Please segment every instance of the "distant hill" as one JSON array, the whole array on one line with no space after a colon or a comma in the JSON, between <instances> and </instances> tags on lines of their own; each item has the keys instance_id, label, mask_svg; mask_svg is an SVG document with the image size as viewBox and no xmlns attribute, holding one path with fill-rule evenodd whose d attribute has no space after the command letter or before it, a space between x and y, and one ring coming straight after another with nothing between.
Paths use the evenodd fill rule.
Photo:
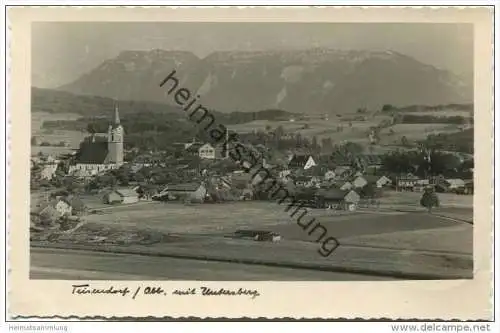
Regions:
<instances>
[{"instance_id":1,"label":"distant hill","mask_svg":"<svg viewBox=\"0 0 500 333\"><path fill-rule=\"evenodd\" d=\"M141 113L154 113L163 114L162 119L176 119L174 120L186 119L187 115L182 109L168 104L143 101L138 101L122 100L118 101L107 97L78 95L62 91L37 88L33 87L31 91L32 105L32 112L65 113L74 113L82 115L82 117L109 117L112 113L116 105L119 105L120 116L135 115ZM245 113L243 112L221 113L216 111L211 111L218 122L225 124L239 124L259 120L287 120L295 115L289 112L274 109L250 112Z\"/></svg>"},{"instance_id":2,"label":"distant hill","mask_svg":"<svg viewBox=\"0 0 500 333\"><path fill-rule=\"evenodd\" d=\"M31 92L32 112L65 113L74 113L90 117L109 116L117 104L116 100L107 97L78 95L62 91L32 87ZM125 114L143 112L179 113L179 109L170 105L152 102L136 101L119 101L120 114L127 115Z\"/></svg>"},{"instance_id":3,"label":"distant hill","mask_svg":"<svg viewBox=\"0 0 500 333\"><path fill-rule=\"evenodd\" d=\"M124 100L139 100L173 104L172 96L166 95L166 86L160 89L159 84L173 69L182 86L199 93L201 103L210 108L223 112L280 109L295 113L312 114L317 113L340 114L354 112L357 108L379 109L385 104L389 103L395 106L414 105L427 105L472 103L473 97L473 85L450 72L438 69L397 52L347 51L320 49L302 51L216 52L202 59L189 52L156 50L150 51L125 51L113 59L109 59L96 68L58 89L79 94L109 97Z\"/></svg>"}]
</instances>

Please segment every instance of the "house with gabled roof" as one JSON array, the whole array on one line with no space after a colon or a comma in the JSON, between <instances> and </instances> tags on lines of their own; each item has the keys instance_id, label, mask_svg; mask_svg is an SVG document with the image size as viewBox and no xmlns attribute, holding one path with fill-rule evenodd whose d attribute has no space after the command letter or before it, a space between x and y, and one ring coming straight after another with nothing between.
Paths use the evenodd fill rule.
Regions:
<instances>
[{"instance_id":1,"label":"house with gabled roof","mask_svg":"<svg viewBox=\"0 0 500 333\"><path fill-rule=\"evenodd\" d=\"M198 182L193 182L189 183L185 183L168 185L161 193L167 193L170 200L186 200L199 202L203 202L205 198L207 193L207 189L204 183Z\"/></svg>"},{"instance_id":2,"label":"house with gabled roof","mask_svg":"<svg viewBox=\"0 0 500 333\"><path fill-rule=\"evenodd\" d=\"M346 210L353 211L355 210L360 200L360 196L356 191L352 190L342 190L334 188L324 189L319 190L316 194L317 199L319 202L319 206L327 207Z\"/></svg>"},{"instance_id":3,"label":"house with gabled roof","mask_svg":"<svg viewBox=\"0 0 500 333\"><path fill-rule=\"evenodd\" d=\"M354 188L354 186L351 182L342 180L338 180L334 182L334 187L343 190L349 190Z\"/></svg>"},{"instance_id":4,"label":"house with gabled roof","mask_svg":"<svg viewBox=\"0 0 500 333\"><path fill-rule=\"evenodd\" d=\"M125 188L119 188L121 189L116 189L106 192L103 197L103 202L109 204L118 204L116 203L125 204L130 204L135 203L139 201L139 195L137 191L133 189Z\"/></svg>"},{"instance_id":5,"label":"house with gabled roof","mask_svg":"<svg viewBox=\"0 0 500 333\"><path fill-rule=\"evenodd\" d=\"M287 167L296 169L298 168L306 170L317 165L317 164L312 155L302 155L294 154L290 160Z\"/></svg>"},{"instance_id":6,"label":"house with gabled roof","mask_svg":"<svg viewBox=\"0 0 500 333\"><path fill-rule=\"evenodd\" d=\"M370 175L358 175L358 176L354 178L352 182L355 188L362 188L368 184L372 184L374 186L378 188L381 188L391 183L391 181L388 177L384 176Z\"/></svg>"},{"instance_id":7,"label":"house with gabled roof","mask_svg":"<svg viewBox=\"0 0 500 333\"><path fill-rule=\"evenodd\" d=\"M72 207L68 201L65 198L59 197L46 202L41 202L36 206L31 209L31 213L38 215L42 218L49 219L53 221L61 217L66 216L70 216L72 213Z\"/></svg>"}]
</instances>

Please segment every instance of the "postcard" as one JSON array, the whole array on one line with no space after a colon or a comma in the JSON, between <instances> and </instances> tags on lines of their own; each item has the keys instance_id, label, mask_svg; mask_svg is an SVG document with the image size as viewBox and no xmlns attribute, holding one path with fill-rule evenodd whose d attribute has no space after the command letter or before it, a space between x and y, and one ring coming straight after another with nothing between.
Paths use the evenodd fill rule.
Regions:
<instances>
[{"instance_id":1,"label":"postcard","mask_svg":"<svg viewBox=\"0 0 500 333\"><path fill-rule=\"evenodd\" d=\"M150 317L163 318L262 318L490 320L492 316L493 162L493 11L488 8L303 7L299 8L107 7L21 7L8 9L9 172L8 205L8 313L11 318L43 317L72 318Z\"/></svg>"}]
</instances>

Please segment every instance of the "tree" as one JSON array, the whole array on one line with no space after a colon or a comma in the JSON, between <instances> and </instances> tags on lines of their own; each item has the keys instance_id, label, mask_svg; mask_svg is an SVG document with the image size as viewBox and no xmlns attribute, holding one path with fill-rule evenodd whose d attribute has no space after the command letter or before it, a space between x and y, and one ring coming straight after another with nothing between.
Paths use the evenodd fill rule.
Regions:
<instances>
[{"instance_id":1,"label":"tree","mask_svg":"<svg viewBox=\"0 0 500 333\"><path fill-rule=\"evenodd\" d=\"M420 202L421 206L425 207L427 208L429 213L431 212L433 207L439 207L439 200L437 195L433 189L426 189L421 198Z\"/></svg>"},{"instance_id":2,"label":"tree","mask_svg":"<svg viewBox=\"0 0 500 333\"><path fill-rule=\"evenodd\" d=\"M382 111L385 112L391 111L391 110L395 108L390 104L384 104L382 108Z\"/></svg>"},{"instance_id":3,"label":"tree","mask_svg":"<svg viewBox=\"0 0 500 333\"><path fill-rule=\"evenodd\" d=\"M91 134L97 133L96 132L96 125L93 123L89 123L87 126L87 132Z\"/></svg>"},{"instance_id":4,"label":"tree","mask_svg":"<svg viewBox=\"0 0 500 333\"><path fill-rule=\"evenodd\" d=\"M299 148L303 147L303 139L301 134L299 133L297 133L295 137L296 147Z\"/></svg>"},{"instance_id":5,"label":"tree","mask_svg":"<svg viewBox=\"0 0 500 333\"><path fill-rule=\"evenodd\" d=\"M343 147L345 150L347 152L353 155L357 155L362 153L363 151L363 146L358 143L352 142L346 142L343 146Z\"/></svg>"},{"instance_id":6,"label":"tree","mask_svg":"<svg viewBox=\"0 0 500 333\"><path fill-rule=\"evenodd\" d=\"M461 165L461 161L458 157L451 154L435 152L430 155L431 159L430 164L430 171L434 174L452 175L456 173L460 169Z\"/></svg>"},{"instance_id":7,"label":"tree","mask_svg":"<svg viewBox=\"0 0 500 333\"><path fill-rule=\"evenodd\" d=\"M311 142L312 148L313 150L317 150L319 147L318 143L317 138L318 137L314 136L312 138L312 144Z\"/></svg>"},{"instance_id":8,"label":"tree","mask_svg":"<svg viewBox=\"0 0 500 333\"><path fill-rule=\"evenodd\" d=\"M366 198L370 199L374 198L376 194L376 190L373 184L372 183L368 183L361 189L360 193L362 198Z\"/></svg>"},{"instance_id":9,"label":"tree","mask_svg":"<svg viewBox=\"0 0 500 333\"><path fill-rule=\"evenodd\" d=\"M406 136L402 136L401 140L401 144L406 147L409 146L409 142Z\"/></svg>"},{"instance_id":10,"label":"tree","mask_svg":"<svg viewBox=\"0 0 500 333\"><path fill-rule=\"evenodd\" d=\"M281 125L277 127L274 132L276 137L279 139L280 138L284 135L284 131L283 126L282 127Z\"/></svg>"},{"instance_id":11,"label":"tree","mask_svg":"<svg viewBox=\"0 0 500 333\"><path fill-rule=\"evenodd\" d=\"M333 145L332 140L329 136L328 138L323 138L321 139L322 145L323 148L326 149L331 149L329 150L333 149Z\"/></svg>"},{"instance_id":12,"label":"tree","mask_svg":"<svg viewBox=\"0 0 500 333\"><path fill-rule=\"evenodd\" d=\"M36 136L32 136L31 139L31 144L32 146L36 146L38 144L38 140Z\"/></svg>"}]
</instances>

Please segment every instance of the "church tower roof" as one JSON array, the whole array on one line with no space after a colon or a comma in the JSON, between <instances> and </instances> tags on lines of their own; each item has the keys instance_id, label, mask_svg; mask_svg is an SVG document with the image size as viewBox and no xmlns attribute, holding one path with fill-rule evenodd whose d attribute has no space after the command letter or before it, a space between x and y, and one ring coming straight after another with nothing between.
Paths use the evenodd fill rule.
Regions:
<instances>
[{"instance_id":1,"label":"church tower roof","mask_svg":"<svg viewBox=\"0 0 500 333\"><path fill-rule=\"evenodd\" d=\"M115 105L113 120L113 127L117 127L120 126L120 120L118 108L118 105Z\"/></svg>"}]
</instances>

